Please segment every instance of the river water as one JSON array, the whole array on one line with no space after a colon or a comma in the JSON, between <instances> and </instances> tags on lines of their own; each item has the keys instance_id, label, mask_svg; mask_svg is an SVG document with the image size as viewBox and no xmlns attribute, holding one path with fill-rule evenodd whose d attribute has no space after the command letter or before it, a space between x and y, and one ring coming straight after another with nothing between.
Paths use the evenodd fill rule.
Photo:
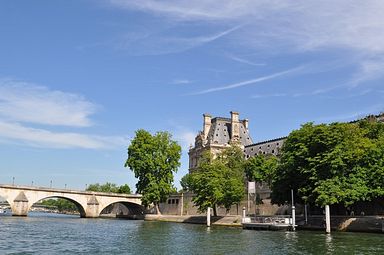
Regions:
<instances>
[{"instance_id":1,"label":"river water","mask_svg":"<svg viewBox=\"0 0 384 255\"><path fill-rule=\"evenodd\" d=\"M128 220L102 219L83 219L75 216L41 213L30 213L28 217L22 217L0 216L0 254L384 254L384 234L348 233L334 233L327 235L321 232L308 232L304 231L292 232L275 232L244 230L239 228L219 227L212 227L207 230L206 226L175 223L134 221Z\"/></svg>"}]
</instances>

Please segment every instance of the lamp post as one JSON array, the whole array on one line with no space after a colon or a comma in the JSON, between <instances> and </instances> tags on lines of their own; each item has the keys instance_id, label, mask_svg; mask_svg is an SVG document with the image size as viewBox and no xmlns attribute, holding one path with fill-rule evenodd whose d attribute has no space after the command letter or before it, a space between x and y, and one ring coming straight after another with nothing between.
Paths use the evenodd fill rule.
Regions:
<instances>
[{"instance_id":1,"label":"lamp post","mask_svg":"<svg viewBox=\"0 0 384 255\"><path fill-rule=\"evenodd\" d=\"M12 184L14 187L15 183L15 177L12 177Z\"/></svg>"},{"instance_id":2,"label":"lamp post","mask_svg":"<svg viewBox=\"0 0 384 255\"><path fill-rule=\"evenodd\" d=\"M52 179L50 182L50 188L52 188Z\"/></svg>"}]
</instances>

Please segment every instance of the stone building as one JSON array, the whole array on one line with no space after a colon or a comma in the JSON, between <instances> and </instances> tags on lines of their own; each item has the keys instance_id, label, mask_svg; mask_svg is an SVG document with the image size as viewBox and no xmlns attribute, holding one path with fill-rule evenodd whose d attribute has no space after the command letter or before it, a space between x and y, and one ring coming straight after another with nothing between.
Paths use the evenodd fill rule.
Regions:
<instances>
[{"instance_id":1,"label":"stone building","mask_svg":"<svg viewBox=\"0 0 384 255\"><path fill-rule=\"evenodd\" d=\"M283 144L286 137L279 138L262 142L254 143L249 133L248 124L249 124L248 119L239 120L239 112L230 111L231 118L216 117L212 118L210 114L203 114L203 131L199 132L195 139L195 145L189 149L189 172L193 172L197 167L199 158L202 156L203 152L208 150L214 155L218 154L224 149L234 144L238 145L244 152L246 158L249 158L258 154L272 154L277 155Z\"/></svg>"},{"instance_id":2,"label":"stone building","mask_svg":"<svg viewBox=\"0 0 384 255\"><path fill-rule=\"evenodd\" d=\"M224 149L234 144L238 145L243 149L253 143L248 130L248 119L239 120L239 113L231 111L231 118L217 117L213 118L208 114L204 114L203 131L199 132L195 139L195 143L194 147L191 146L189 153L189 171L192 172L197 167L199 158L200 158L204 151L210 151L214 155L218 154Z\"/></svg>"},{"instance_id":3,"label":"stone building","mask_svg":"<svg viewBox=\"0 0 384 255\"><path fill-rule=\"evenodd\" d=\"M208 114L203 114L203 131L199 132L195 139L195 145L190 147L189 154L189 172L193 172L196 168L198 164L198 161L204 151L209 150L214 155L218 154L224 149L235 143L243 149L245 158L247 159L256 155L265 154L269 154L278 155L287 137L283 137L265 141L254 143L249 133L248 125L249 123L248 119L239 120L239 112L235 112L231 111L231 118L217 117L213 118ZM384 122L384 112L377 115L370 115L362 118L371 121L375 121ZM350 122L353 123L361 120L361 119Z\"/></svg>"}]
</instances>

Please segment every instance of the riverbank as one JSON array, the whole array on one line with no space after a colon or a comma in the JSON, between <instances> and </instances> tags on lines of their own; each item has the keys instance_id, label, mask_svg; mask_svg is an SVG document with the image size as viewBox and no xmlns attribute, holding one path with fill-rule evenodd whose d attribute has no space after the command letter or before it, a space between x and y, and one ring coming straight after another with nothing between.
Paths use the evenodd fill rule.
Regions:
<instances>
[{"instance_id":1,"label":"riverbank","mask_svg":"<svg viewBox=\"0 0 384 255\"><path fill-rule=\"evenodd\" d=\"M154 221L173 222L182 223L195 224L199 224L206 225L206 216L202 216L198 215L194 216L188 215L183 216L171 215L162 215L150 214L146 214L144 218L144 220L149 221ZM242 227L241 222L241 216L233 215L229 216L212 216L211 219L211 225L214 226L223 226L238 227Z\"/></svg>"},{"instance_id":2,"label":"riverbank","mask_svg":"<svg viewBox=\"0 0 384 255\"><path fill-rule=\"evenodd\" d=\"M340 216L331 216L331 227L332 231L356 232L379 233L384 233L384 218L380 216L351 217ZM150 221L157 221L183 223L206 225L206 216L202 215L193 215L195 216L188 215L184 216L170 215L164 215L146 214L143 220ZM304 217L297 217L298 230L310 230L323 231L325 230L324 223L324 216L309 216L306 225L304 221ZM219 226L242 227L241 220L241 216L232 215L230 216L223 216L211 217L211 226Z\"/></svg>"}]
</instances>

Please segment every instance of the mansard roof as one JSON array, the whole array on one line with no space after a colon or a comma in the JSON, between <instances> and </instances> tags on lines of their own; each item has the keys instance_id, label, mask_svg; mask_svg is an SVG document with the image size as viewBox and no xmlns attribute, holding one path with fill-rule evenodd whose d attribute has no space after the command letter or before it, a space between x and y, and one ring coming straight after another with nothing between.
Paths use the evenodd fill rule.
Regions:
<instances>
[{"instance_id":1,"label":"mansard roof","mask_svg":"<svg viewBox=\"0 0 384 255\"><path fill-rule=\"evenodd\" d=\"M210 130L209 130L207 139L209 144L229 144L231 140L232 136L231 119L227 118L220 117L216 117L211 120L211 125ZM240 120L239 122L240 134L239 140L242 145L246 146L252 144L253 142L246 127L243 125L244 120Z\"/></svg>"},{"instance_id":2,"label":"mansard roof","mask_svg":"<svg viewBox=\"0 0 384 255\"><path fill-rule=\"evenodd\" d=\"M273 139L263 141L248 145L245 147L250 147L264 144L268 143L275 142L279 141L284 140L288 137L286 136L282 137L281 137Z\"/></svg>"}]
</instances>

